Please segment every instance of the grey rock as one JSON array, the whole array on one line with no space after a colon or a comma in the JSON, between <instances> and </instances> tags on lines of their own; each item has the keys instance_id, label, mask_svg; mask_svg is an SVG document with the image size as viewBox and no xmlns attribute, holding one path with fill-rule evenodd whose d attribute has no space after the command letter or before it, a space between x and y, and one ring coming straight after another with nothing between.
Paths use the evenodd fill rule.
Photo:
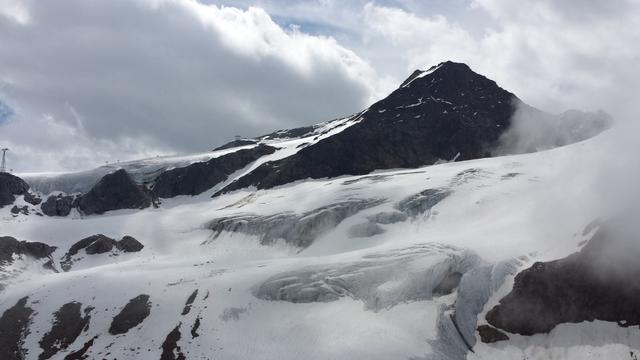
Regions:
<instances>
[{"instance_id":1,"label":"grey rock","mask_svg":"<svg viewBox=\"0 0 640 360\"><path fill-rule=\"evenodd\" d=\"M78 202L78 208L85 214L101 214L107 211L122 209L142 209L150 206L152 202L150 195L144 186L138 186L123 168L101 178L92 188L89 192L79 197Z\"/></svg>"},{"instance_id":2,"label":"grey rock","mask_svg":"<svg viewBox=\"0 0 640 360\"><path fill-rule=\"evenodd\" d=\"M41 209L44 214L48 216L67 216L75 205L75 199L73 196L65 195L49 196L46 201L41 204Z\"/></svg>"},{"instance_id":3,"label":"grey rock","mask_svg":"<svg viewBox=\"0 0 640 360\"><path fill-rule=\"evenodd\" d=\"M137 252L141 251L144 247L145 246L136 239L130 236L124 236L121 240L116 243L116 247L120 250L124 252Z\"/></svg>"},{"instance_id":4,"label":"grey rock","mask_svg":"<svg viewBox=\"0 0 640 360\"><path fill-rule=\"evenodd\" d=\"M141 294L136 297L131 299L113 319L108 332L113 335L123 334L127 332L132 328L137 326L143 322L150 314L151 304L149 295Z\"/></svg>"},{"instance_id":5,"label":"grey rock","mask_svg":"<svg viewBox=\"0 0 640 360\"><path fill-rule=\"evenodd\" d=\"M15 196L27 194L29 189L29 185L20 178L11 174L4 172L0 172L0 207L12 204L15 200Z\"/></svg>"}]
</instances>

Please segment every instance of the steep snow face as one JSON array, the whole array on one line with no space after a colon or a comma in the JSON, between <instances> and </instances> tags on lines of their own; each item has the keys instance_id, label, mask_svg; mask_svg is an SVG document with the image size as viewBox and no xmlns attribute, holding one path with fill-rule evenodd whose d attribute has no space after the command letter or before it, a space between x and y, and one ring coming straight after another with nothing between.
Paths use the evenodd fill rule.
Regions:
<instances>
[{"instance_id":1,"label":"steep snow face","mask_svg":"<svg viewBox=\"0 0 640 360\"><path fill-rule=\"evenodd\" d=\"M576 251L589 234L581 235L585 225L600 215L589 197L590 182L583 172L606 133L589 141L540 153L442 164L415 169L378 170L372 174L297 182L269 190L244 189L211 199L212 190L193 197L181 196L165 200L159 208L110 211L102 215L55 218L10 213L9 207L0 209L3 235L57 247L51 256L54 271L23 257L10 265L19 268L0 292L0 328L12 314L29 322L24 332L16 326L0 330L5 339L19 339L11 349L29 359L74 357L132 359L185 358L262 359L378 359L401 358L451 359L472 358L552 358L558 356L581 359L588 353L604 359L607 354L639 353L638 330L607 323L562 324L547 335L511 336L508 342L489 344L479 343L476 329L487 310L509 291L515 273L537 261L555 260ZM73 266L62 272L64 257L76 242L97 233L116 240L131 235L144 246L137 252L79 250L73 257ZM279 140L283 151L293 152L311 138ZM61 334L57 323L87 323L85 327ZM328 129L327 134L358 121L356 116Z\"/></svg>"}]
</instances>

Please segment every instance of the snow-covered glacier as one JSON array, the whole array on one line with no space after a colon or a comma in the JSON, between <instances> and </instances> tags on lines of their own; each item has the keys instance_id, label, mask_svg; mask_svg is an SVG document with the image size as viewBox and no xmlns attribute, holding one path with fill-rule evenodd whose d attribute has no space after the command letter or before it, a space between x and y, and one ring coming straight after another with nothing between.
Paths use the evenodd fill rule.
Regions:
<instances>
[{"instance_id":1,"label":"snow-covered glacier","mask_svg":"<svg viewBox=\"0 0 640 360\"><path fill-rule=\"evenodd\" d=\"M556 260L577 251L592 234L582 230L599 215L594 199L584 193L590 187L587 161L609 134L605 133L591 140L539 153L447 163L414 169L382 170L367 175L300 181L266 190L244 189L211 198L216 187L195 196L179 196L163 200L159 207L110 211L102 215L51 217L10 213L9 207L0 208L3 235L56 247L40 260L20 253L2 263L0 302L1 323L23 318L25 327L3 335L4 345L29 359L115 358L120 359L275 359L388 359L609 358L635 355L640 347L639 329L601 321L559 325L547 334L525 336L508 333L509 340L492 343L481 342L476 326L486 323L485 314L512 288L514 275L538 261ZM106 235L100 243L90 240L67 256L74 243L97 233ZM129 252L117 244L128 235L142 244Z\"/></svg>"}]
</instances>

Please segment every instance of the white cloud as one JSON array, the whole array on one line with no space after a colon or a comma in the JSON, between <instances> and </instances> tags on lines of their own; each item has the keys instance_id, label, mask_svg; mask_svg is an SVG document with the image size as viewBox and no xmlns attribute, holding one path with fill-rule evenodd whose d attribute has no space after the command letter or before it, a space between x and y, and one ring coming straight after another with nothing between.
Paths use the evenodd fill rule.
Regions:
<instances>
[{"instance_id":1,"label":"white cloud","mask_svg":"<svg viewBox=\"0 0 640 360\"><path fill-rule=\"evenodd\" d=\"M64 0L54 2L33 0L16 3L29 21L20 21L12 7L2 2L2 14L15 14L0 18L0 98L16 112L15 118L0 127L0 142L15 147L13 154L22 170L82 168L102 161L137 157L156 152L204 150L232 138L236 134L250 136L280 128L306 125L358 111L379 95L375 71L352 51L340 46L332 37L308 35L295 30L283 29L272 21L267 13L259 8L239 9L202 4L193 0L154 0L108 1ZM44 144L32 133L36 127L40 133L51 134Z\"/></svg>"}]
</instances>

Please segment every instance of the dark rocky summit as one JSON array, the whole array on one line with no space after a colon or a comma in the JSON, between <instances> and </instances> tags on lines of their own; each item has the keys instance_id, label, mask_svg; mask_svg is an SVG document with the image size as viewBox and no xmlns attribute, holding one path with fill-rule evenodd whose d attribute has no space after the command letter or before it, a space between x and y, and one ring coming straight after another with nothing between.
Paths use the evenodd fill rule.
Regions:
<instances>
[{"instance_id":1,"label":"dark rocky summit","mask_svg":"<svg viewBox=\"0 0 640 360\"><path fill-rule=\"evenodd\" d=\"M48 197L46 201L41 204L41 209L44 214L48 216L68 216L72 208L76 206L76 200L73 196L60 194L58 195L53 195Z\"/></svg>"},{"instance_id":2,"label":"dark rocky summit","mask_svg":"<svg viewBox=\"0 0 640 360\"><path fill-rule=\"evenodd\" d=\"M15 200L15 196L23 195L28 194L29 185L20 178L5 172L0 172L0 207L12 204Z\"/></svg>"},{"instance_id":3,"label":"dark rocky summit","mask_svg":"<svg viewBox=\"0 0 640 360\"><path fill-rule=\"evenodd\" d=\"M250 173L218 191L216 195L250 186L265 189L308 178L316 179L336 176L366 174L375 170L395 168L414 168L432 164L440 160L466 160L492 156L502 141L502 135L512 126L512 118L519 108L527 107L529 117L557 118L532 107L527 106L513 94L501 88L493 81L472 71L467 65L448 61L433 67L426 72L416 71L397 89L387 97L350 119L359 121L342 131L303 148L292 156L263 164ZM572 118L572 126L578 127L575 120L585 120L585 130L567 140L584 139L606 129L606 124L600 124L601 116L576 116ZM273 133L273 138L297 130L302 135L313 134L314 126Z\"/></svg>"},{"instance_id":4,"label":"dark rocky summit","mask_svg":"<svg viewBox=\"0 0 640 360\"><path fill-rule=\"evenodd\" d=\"M110 252L115 248L118 250L125 252L138 252L145 246L131 236L125 236L119 241L101 234L97 234L82 239L72 245L62 259L60 263L63 270L66 271L70 270L73 264L73 257L78 254L80 250L85 249L86 254L91 255L101 254Z\"/></svg>"},{"instance_id":5,"label":"dark rocky summit","mask_svg":"<svg viewBox=\"0 0 640 360\"><path fill-rule=\"evenodd\" d=\"M243 149L211 159L208 161L195 163L187 166L166 171L157 177L152 191L155 196L162 198L169 198L181 195L197 195L211 188L217 184L227 179L230 174L241 169L262 156L275 152L276 148L263 144L257 146L249 149Z\"/></svg>"},{"instance_id":6,"label":"dark rocky summit","mask_svg":"<svg viewBox=\"0 0 640 360\"><path fill-rule=\"evenodd\" d=\"M80 197L78 201L78 208L85 214L101 214L107 211L121 209L142 209L150 206L152 202L151 197L145 187L137 185L124 169L120 169L110 174L105 175L90 191Z\"/></svg>"},{"instance_id":7,"label":"dark rocky summit","mask_svg":"<svg viewBox=\"0 0 640 360\"><path fill-rule=\"evenodd\" d=\"M493 81L474 72L465 64L445 62L424 73L420 72L415 73L386 98L376 103L356 117L361 118L360 122L335 135L304 148L291 157L264 164L248 175L227 187L223 192L229 191L253 185L260 189L264 189L307 178L318 178L363 174L379 169L398 168L411 168L432 164L441 159L452 159L459 154L458 159L463 160L490 156L492 148L496 146L500 136L511 125L510 121L520 101L515 95L501 88Z\"/></svg>"},{"instance_id":8,"label":"dark rocky summit","mask_svg":"<svg viewBox=\"0 0 640 360\"><path fill-rule=\"evenodd\" d=\"M59 310L54 313L54 321L52 327L42 338L38 343L43 350L37 359L42 360L49 359L60 351L69 347L77 338L89 323L90 317L89 313L93 308L85 308L84 317L81 311L82 304L75 302L70 302L63 305Z\"/></svg>"},{"instance_id":9,"label":"dark rocky summit","mask_svg":"<svg viewBox=\"0 0 640 360\"><path fill-rule=\"evenodd\" d=\"M140 324L150 315L151 303L149 300L149 295L142 294L130 300L118 314L114 317L109 329L109 333L113 335L123 334L127 332L132 328Z\"/></svg>"},{"instance_id":10,"label":"dark rocky summit","mask_svg":"<svg viewBox=\"0 0 640 360\"><path fill-rule=\"evenodd\" d=\"M512 291L487 313L486 318L489 324L512 333L527 335L550 332L557 324L599 320L616 322L622 326L640 325L640 308L637 303L640 298L640 264L637 260L640 253L640 245L633 241L619 237L610 225L599 229L593 237L579 252L562 259L548 262L538 262L516 276Z\"/></svg>"}]
</instances>

